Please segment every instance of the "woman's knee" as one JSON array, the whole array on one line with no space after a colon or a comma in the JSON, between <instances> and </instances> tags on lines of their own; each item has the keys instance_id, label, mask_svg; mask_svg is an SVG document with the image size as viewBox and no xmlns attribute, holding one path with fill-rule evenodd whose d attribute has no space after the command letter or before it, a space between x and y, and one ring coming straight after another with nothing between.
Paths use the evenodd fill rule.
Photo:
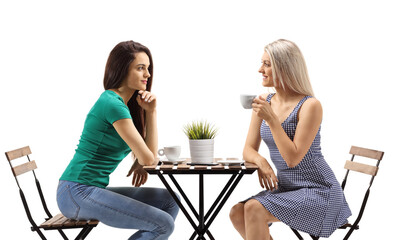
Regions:
<instances>
[{"instance_id":1,"label":"woman's knee","mask_svg":"<svg viewBox=\"0 0 393 240\"><path fill-rule=\"evenodd\" d=\"M256 200L252 199L248 201L244 204L244 214L246 218L253 218L257 216L261 217L261 216L263 213L262 208L263 210L263 206Z\"/></svg>"},{"instance_id":2,"label":"woman's knee","mask_svg":"<svg viewBox=\"0 0 393 240\"><path fill-rule=\"evenodd\" d=\"M232 223L242 222L244 218L244 205L243 203L239 203L235 205L231 208L229 215L230 219L231 219Z\"/></svg>"},{"instance_id":3,"label":"woman's knee","mask_svg":"<svg viewBox=\"0 0 393 240\"><path fill-rule=\"evenodd\" d=\"M166 206L164 210L165 211L171 215L174 220L177 216L179 210L179 206L175 200L169 192L168 191L166 197L167 201ZM180 202L181 198L180 195L175 192L175 194L177 198Z\"/></svg>"},{"instance_id":4,"label":"woman's knee","mask_svg":"<svg viewBox=\"0 0 393 240\"><path fill-rule=\"evenodd\" d=\"M260 202L254 199L252 199L247 202L244 207L244 212L245 218L251 221L258 219L258 221L262 221L268 223L279 221L260 203Z\"/></svg>"},{"instance_id":5,"label":"woman's knee","mask_svg":"<svg viewBox=\"0 0 393 240\"><path fill-rule=\"evenodd\" d=\"M175 225L173 217L168 214L166 214L161 217L160 217L158 225L159 225L159 227L156 231L161 235L159 236L165 236L169 237L173 232L175 227Z\"/></svg>"}]
</instances>

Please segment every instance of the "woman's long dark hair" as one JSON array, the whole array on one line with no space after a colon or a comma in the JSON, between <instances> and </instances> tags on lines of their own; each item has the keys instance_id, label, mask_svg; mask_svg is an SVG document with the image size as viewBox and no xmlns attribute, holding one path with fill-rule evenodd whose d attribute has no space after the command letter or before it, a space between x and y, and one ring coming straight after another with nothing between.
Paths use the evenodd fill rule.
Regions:
<instances>
[{"instance_id":1,"label":"woman's long dark hair","mask_svg":"<svg viewBox=\"0 0 393 240\"><path fill-rule=\"evenodd\" d=\"M151 91L153 76L153 62L151 54L149 49L143 45L137 42L131 41L124 41L126 42L121 42L114 47L109 56L106 65L104 77L104 86L105 90L119 88L121 84L127 76L129 71L129 65L133 62L135 58L135 54L141 52L145 52L148 56L150 61L150 65L148 69L150 76L147 82L146 90ZM135 126L142 137L145 138L145 113L143 109L139 106L136 100L139 91L135 91L133 95L127 104Z\"/></svg>"}]
</instances>

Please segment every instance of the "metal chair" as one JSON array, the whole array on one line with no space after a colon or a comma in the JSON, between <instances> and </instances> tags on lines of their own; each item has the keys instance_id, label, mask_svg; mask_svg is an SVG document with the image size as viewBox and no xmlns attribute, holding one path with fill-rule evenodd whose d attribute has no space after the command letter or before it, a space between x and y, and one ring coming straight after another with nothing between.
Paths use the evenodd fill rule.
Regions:
<instances>
[{"instance_id":1,"label":"metal chair","mask_svg":"<svg viewBox=\"0 0 393 240\"><path fill-rule=\"evenodd\" d=\"M347 171L341 186L343 190L344 190L348 177L350 171L355 171L366 174L371 175L371 180L367 189L358 215L356 219L353 224L348 223L338 228L340 229L345 229L350 228L344 238L346 240L350 237L354 230L359 230L359 223L363 215L370 192L371 187L373 183L374 179L377 174L379 167L380 162L383 158L384 152L375 150L352 146L350 150L350 154L352 154L351 160L346 161L344 168L348 170ZM377 160L375 166L365 164L361 163L355 162L354 161L355 156L359 156L371 159ZM295 234L299 240L303 240L302 236L301 236L297 230L290 228ZM320 238L315 236L309 235L313 240L317 240Z\"/></svg>"},{"instance_id":2,"label":"metal chair","mask_svg":"<svg viewBox=\"0 0 393 240\"><path fill-rule=\"evenodd\" d=\"M84 239L90 232L94 227L96 227L99 221L95 220L80 221L69 219L61 214L57 214L56 216L52 217L52 215L49 211L46 204L41 188L40 184L38 180L34 171L37 167L36 162L30 160L29 155L31 151L29 146L27 146L22 148L7 152L5 154L9 163L17 184L19 188L19 192L29 221L31 224L31 230L37 232L41 238L45 240L46 238L41 230L41 229L48 230L57 230L63 238L63 239L68 240L67 236L64 234L63 229L68 229L81 228L80 232L75 239ZM17 177L20 175L30 171L33 173L33 174L42 205L47 217L41 225L37 225L33 219L25 196L22 190ZM25 163L14 167L11 161L18 158L24 157L25 155L28 161Z\"/></svg>"}]
</instances>

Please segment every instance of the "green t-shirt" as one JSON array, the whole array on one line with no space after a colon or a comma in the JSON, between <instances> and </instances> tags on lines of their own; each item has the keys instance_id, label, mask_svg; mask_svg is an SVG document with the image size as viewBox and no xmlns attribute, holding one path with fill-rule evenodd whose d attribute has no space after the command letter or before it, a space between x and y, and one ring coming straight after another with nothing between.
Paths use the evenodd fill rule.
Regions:
<instances>
[{"instance_id":1,"label":"green t-shirt","mask_svg":"<svg viewBox=\"0 0 393 240\"><path fill-rule=\"evenodd\" d=\"M128 108L121 97L111 90L105 90L87 115L81 137L73 158L64 172L60 179L84 184L104 188L109 184L109 176L116 168L121 161L130 153L131 149L117 133L112 124L118 120L128 118L132 119Z\"/></svg>"}]
</instances>

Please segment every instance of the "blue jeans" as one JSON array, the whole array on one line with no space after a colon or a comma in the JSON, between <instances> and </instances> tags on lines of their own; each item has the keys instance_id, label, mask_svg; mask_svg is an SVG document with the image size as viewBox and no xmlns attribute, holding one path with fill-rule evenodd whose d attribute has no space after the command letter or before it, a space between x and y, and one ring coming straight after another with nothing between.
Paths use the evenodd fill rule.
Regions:
<instances>
[{"instance_id":1,"label":"blue jeans","mask_svg":"<svg viewBox=\"0 0 393 240\"><path fill-rule=\"evenodd\" d=\"M152 188L116 187L101 188L68 181L60 181L57 192L57 203L62 214L68 218L79 220L84 220L95 219L105 224L113 227L131 229L140 229L135 233L128 240L140 239L138 240L167 240L174 229L174 221L177 215L179 208L175 201L166 189Z\"/></svg>"}]
</instances>

